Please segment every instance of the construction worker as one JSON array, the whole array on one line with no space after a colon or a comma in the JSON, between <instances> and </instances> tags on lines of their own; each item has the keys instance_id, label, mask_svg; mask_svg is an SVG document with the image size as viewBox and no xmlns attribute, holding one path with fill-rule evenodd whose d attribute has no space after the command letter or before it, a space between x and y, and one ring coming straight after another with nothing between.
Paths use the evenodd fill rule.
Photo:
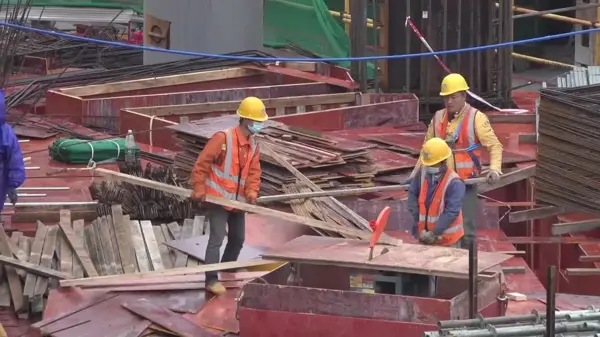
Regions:
<instances>
[{"instance_id":1,"label":"construction worker","mask_svg":"<svg viewBox=\"0 0 600 337\"><path fill-rule=\"evenodd\" d=\"M496 183L500 179L503 147L497 138L486 115L466 103L468 86L464 77L459 74L449 74L442 80L440 95L443 99L445 108L436 112L429 126L425 139L426 142L434 137L443 138L452 149L452 155L448 160L448 167L455 170L461 179L473 178L482 174L481 157L481 146L489 152L490 162L489 171L486 176L489 183ZM475 222L478 202L476 185L467 185L462 211L464 217L465 235L462 244L465 249L475 236L476 230Z\"/></svg>"},{"instance_id":2,"label":"construction worker","mask_svg":"<svg viewBox=\"0 0 600 337\"><path fill-rule=\"evenodd\" d=\"M452 151L446 142L440 138L432 138L424 144L420 158L422 165L419 176L412 179L408 190L408 207L413 218L412 235L422 243L429 245L436 245L459 248L461 244L461 240L464 234L462 214L461 210L465 193L465 185L456 172L447 166L448 160L452 155ZM410 275L414 296L424 296L435 297L437 278L432 276Z\"/></svg>"},{"instance_id":3,"label":"construction worker","mask_svg":"<svg viewBox=\"0 0 600 337\"><path fill-rule=\"evenodd\" d=\"M448 160L452 155L452 151L444 140L436 137L429 140L424 144L421 155L422 166L420 175L411 180L408 191L408 206L414 220L412 230L413 236L423 243L452 247L459 247L464 234L462 214L461 210L465 193L465 185L456 172L447 165Z\"/></svg>"},{"instance_id":4,"label":"construction worker","mask_svg":"<svg viewBox=\"0 0 600 337\"><path fill-rule=\"evenodd\" d=\"M268 117L265 110L265 106L261 100L255 97L247 97L240 104L236 114L240 117L238 126L224 131L215 133L200 153L192 173L193 190L192 199L203 202L207 195L241 201L252 204L256 203L260 187L261 166L259 160L259 149L253 136L261 131ZM237 210L208 203L207 208L210 225L209 239L205 256L205 264L236 261L243 246L245 238L245 213ZM217 295L225 293L225 287L218 281L218 272L206 272L206 289ZM227 243L222 258L220 259L220 249L227 232Z\"/></svg>"},{"instance_id":5,"label":"construction worker","mask_svg":"<svg viewBox=\"0 0 600 337\"><path fill-rule=\"evenodd\" d=\"M6 111L5 92L0 89L0 145L1 167L0 171L3 177L0 183L0 193L2 204L0 211L3 209L6 198L14 205L16 204L18 199L17 190L24 182L26 177L25 170L25 166L21 149L16 135L12 127L6 123Z\"/></svg>"}]
</instances>

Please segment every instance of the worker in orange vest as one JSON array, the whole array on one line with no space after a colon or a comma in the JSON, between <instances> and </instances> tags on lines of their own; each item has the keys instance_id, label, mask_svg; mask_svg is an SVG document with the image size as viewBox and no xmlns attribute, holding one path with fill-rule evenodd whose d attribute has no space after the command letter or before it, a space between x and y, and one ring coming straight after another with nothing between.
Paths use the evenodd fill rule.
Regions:
<instances>
[{"instance_id":1,"label":"worker in orange vest","mask_svg":"<svg viewBox=\"0 0 600 337\"><path fill-rule=\"evenodd\" d=\"M268 119L263 101L255 97L247 97L241 103L236 113L240 117L238 126L214 134L200 153L192 172L193 191L192 200L204 201L207 195L255 204L257 199L260 187L261 166L259 160L259 148L253 136L260 132L264 126L264 122ZM207 205L210 226L209 241L206 249L205 264L236 261L243 246L245 238L245 212L212 204ZM206 272L206 289L219 296L225 292L224 286L218 281L218 272ZM227 233L227 243L222 257L220 260L220 248Z\"/></svg>"},{"instance_id":2,"label":"worker in orange vest","mask_svg":"<svg viewBox=\"0 0 600 337\"><path fill-rule=\"evenodd\" d=\"M447 166L447 161L452 155L452 151L446 142L440 138L432 138L424 144L420 159L423 165L420 175L411 180L408 191L408 206L414 220L412 234L421 242L425 244L432 244L450 247L459 247L464 234L462 210L461 210L465 193L465 185L456 172Z\"/></svg>"},{"instance_id":3,"label":"worker in orange vest","mask_svg":"<svg viewBox=\"0 0 600 337\"><path fill-rule=\"evenodd\" d=\"M425 139L426 142L436 136L445 140L452 150L452 156L448 158L448 167L455 170L461 179L469 179L483 174L481 163L481 147L485 148L489 152L490 162L489 171L486 175L489 184L495 184L500 178L501 173L503 147L496 136L487 116L466 102L469 87L464 77L459 74L449 74L442 80L440 95L443 99L445 108L436 112L429 126ZM467 185L462 211L464 216L465 236L462 244L465 249L475 236L476 232L475 222L478 210L477 185ZM419 173L416 169L414 173Z\"/></svg>"}]
</instances>

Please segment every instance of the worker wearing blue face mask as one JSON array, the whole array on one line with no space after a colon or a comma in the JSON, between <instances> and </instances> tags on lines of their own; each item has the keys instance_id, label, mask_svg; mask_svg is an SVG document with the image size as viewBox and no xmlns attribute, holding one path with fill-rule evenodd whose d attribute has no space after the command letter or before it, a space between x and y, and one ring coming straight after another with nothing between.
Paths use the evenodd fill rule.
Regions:
<instances>
[{"instance_id":1,"label":"worker wearing blue face mask","mask_svg":"<svg viewBox=\"0 0 600 337\"><path fill-rule=\"evenodd\" d=\"M210 139L200 154L194 167L192 174L193 191L192 199L203 202L207 195L255 204L259 193L260 187L261 168L259 158L259 148L254 136L262 130L265 122L268 118L264 103L256 97L248 97L241 102L236 114L240 117L238 126L216 133ZM205 264L236 261L245 242L245 212L227 207L211 204L206 204L210 226L210 234L205 256ZM206 272L206 289L218 295L222 294L227 290L218 280L218 272ZM226 235L228 239L222 258L220 258L220 249Z\"/></svg>"},{"instance_id":2,"label":"worker wearing blue face mask","mask_svg":"<svg viewBox=\"0 0 600 337\"><path fill-rule=\"evenodd\" d=\"M452 151L446 142L440 138L432 138L424 144L420 160L423 165L420 174L415 176L411 181L408 192L408 206L413 218L412 235L422 243L427 244L432 244L450 247L459 247L464 234L462 214L461 210L465 193L465 185L456 172L447 166L447 159L452 156Z\"/></svg>"}]
</instances>

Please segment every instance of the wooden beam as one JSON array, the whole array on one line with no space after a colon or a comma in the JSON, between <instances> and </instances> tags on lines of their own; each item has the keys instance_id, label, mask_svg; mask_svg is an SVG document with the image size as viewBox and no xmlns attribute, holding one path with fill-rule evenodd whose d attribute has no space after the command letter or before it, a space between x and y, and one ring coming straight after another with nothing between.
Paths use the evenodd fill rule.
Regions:
<instances>
[{"instance_id":1,"label":"wooden beam","mask_svg":"<svg viewBox=\"0 0 600 337\"><path fill-rule=\"evenodd\" d=\"M596 268L567 268L564 273L568 276L589 276L600 275L600 269Z\"/></svg>"},{"instance_id":2,"label":"wooden beam","mask_svg":"<svg viewBox=\"0 0 600 337\"><path fill-rule=\"evenodd\" d=\"M592 243L596 244L600 243L600 239L591 238L582 236L578 237L562 237L560 236L556 237L510 237L493 241L498 242L516 244L585 244Z\"/></svg>"},{"instance_id":3,"label":"wooden beam","mask_svg":"<svg viewBox=\"0 0 600 337\"><path fill-rule=\"evenodd\" d=\"M72 96L81 97L105 94L136 90L194 83L245 77L263 74L264 72L257 69L237 68L224 69L198 72L159 77L140 79L88 86L51 90L55 92Z\"/></svg>"},{"instance_id":4,"label":"wooden beam","mask_svg":"<svg viewBox=\"0 0 600 337\"><path fill-rule=\"evenodd\" d=\"M558 223L552 224L552 228L551 230L553 235L560 235L588 231L600 228L600 219L592 219L594 220L589 220L574 222Z\"/></svg>"},{"instance_id":5,"label":"wooden beam","mask_svg":"<svg viewBox=\"0 0 600 337\"><path fill-rule=\"evenodd\" d=\"M535 123L535 114L518 114L504 115L492 114L487 116L491 123L507 123L522 124Z\"/></svg>"},{"instance_id":6,"label":"wooden beam","mask_svg":"<svg viewBox=\"0 0 600 337\"><path fill-rule=\"evenodd\" d=\"M101 287L106 284L111 285L117 282L121 282L129 280L140 280L150 278L186 275L200 274L212 271L220 271L230 269L239 269L257 266L263 266L270 265L277 262L268 260L254 259L255 260L238 261L228 262L191 267L175 268L166 270L141 273L136 273L104 276L85 278L60 280L60 287Z\"/></svg>"},{"instance_id":7,"label":"wooden beam","mask_svg":"<svg viewBox=\"0 0 600 337\"><path fill-rule=\"evenodd\" d=\"M55 278L60 280L69 279L73 278L71 274L66 273L54 270L50 268L43 267L36 264L23 261L10 257L0 255L0 264L5 264L12 267L24 270L29 273L39 276Z\"/></svg>"},{"instance_id":8,"label":"wooden beam","mask_svg":"<svg viewBox=\"0 0 600 337\"><path fill-rule=\"evenodd\" d=\"M233 101L225 101L191 104L130 108L128 110L147 115L161 117L175 115L189 115L216 112L223 112L234 111L239 107L240 101L237 100ZM316 95L296 96L262 99L267 109L273 109L291 107L319 105L332 104L350 104L356 102L356 93L348 93L328 94Z\"/></svg>"},{"instance_id":9,"label":"wooden beam","mask_svg":"<svg viewBox=\"0 0 600 337\"><path fill-rule=\"evenodd\" d=\"M515 170L502 175L497 183L491 185L486 183L478 185L478 193L484 193L507 186L514 183L522 180L527 179L533 176L535 172L535 165Z\"/></svg>"},{"instance_id":10,"label":"wooden beam","mask_svg":"<svg viewBox=\"0 0 600 337\"><path fill-rule=\"evenodd\" d=\"M510 223L515 223L538 219L547 218L563 214L569 211L562 207L552 206L547 206L528 210L513 212L509 213L509 219Z\"/></svg>"},{"instance_id":11,"label":"wooden beam","mask_svg":"<svg viewBox=\"0 0 600 337\"><path fill-rule=\"evenodd\" d=\"M367 231L343 227L338 225L332 225L323 221L318 220L259 206L209 195L205 198L207 202L222 206L234 208L239 210L277 218L290 222L334 232L354 236L367 241L371 239L371 233ZM95 171L98 173L114 179L130 183L136 185L156 189L165 192L189 198L192 192L191 190L150 180L96 167ZM379 242L383 244L397 245L402 241L391 238L381 237Z\"/></svg>"},{"instance_id":12,"label":"wooden beam","mask_svg":"<svg viewBox=\"0 0 600 337\"><path fill-rule=\"evenodd\" d=\"M585 256L580 256L579 259L580 262L600 262L600 255L583 255Z\"/></svg>"}]
</instances>

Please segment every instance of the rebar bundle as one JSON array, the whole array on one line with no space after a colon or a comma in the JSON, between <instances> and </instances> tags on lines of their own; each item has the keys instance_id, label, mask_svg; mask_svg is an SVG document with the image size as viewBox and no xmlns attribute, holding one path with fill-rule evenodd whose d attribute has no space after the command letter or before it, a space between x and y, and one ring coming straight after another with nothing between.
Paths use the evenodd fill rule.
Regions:
<instances>
[{"instance_id":1,"label":"rebar bundle","mask_svg":"<svg viewBox=\"0 0 600 337\"><path fill-rule=\"evenodd\" d=\"M547 316L534 310L531 315L506 316L486 318L480 317L475 319L446 321L439 322L440 330L438 331L424 333L424 337L440 337L444 336L467 337L512 337L519 336L523 337L536 336L542 336L546 333L547 329L545 322ZM555 313L555 336L596 336L600 331L600 310L592 308L586 310L572 311L563 311Z\"/></svg>"},{"instance_id":2,"label":"rebar bundle","mask_svg":"<svg viewBox=\"0 0 600 337\"><path fill-rule=\"evenodd\" d=\"M111 181L103 181L89 186L89 190L93 200L98 200L98 216L111 215L111 205L122 205L123 213L129 215L131 220L152 220L175 221L193 217L195 210L195 203L189 199L148 188L121 182ZM134 165L119 163L119 171L123 173L177 186L185 187L186 183L177 177L170 166L156 167L149 163L143 169L139 162Z\"/></svg>"},{"instance_id":3,"label":"rebar bundle","mask_svg":"<svg viewBox=\"0 0 600 337\"><path fill-rule=\"evenodd\" d=\"M4 88L5 85L12 72L16 52L25 34L21 31L4 26L0 27L0 87ZM14 0L10 1L6 0L0 0L0 11L6 11L4 22L20 25L26 21L29 13L31 0Z\"/></svg>"},{"instance_id":4,"label":"rebar bundle","mask_svg":"<svg viewBox=\"0 0 600 337\"><path fill-rule=\"evenodd\" d=\"M538 202L557 206L561 206L594 214L600 214L600 174L598 170L600 163L600 156L597 151L600 146L600 85L571 89L550 89L542 90L539 111L539 137L537 151L537 160L535 178L535 194Z\"/></svg>"}]
</instances>

